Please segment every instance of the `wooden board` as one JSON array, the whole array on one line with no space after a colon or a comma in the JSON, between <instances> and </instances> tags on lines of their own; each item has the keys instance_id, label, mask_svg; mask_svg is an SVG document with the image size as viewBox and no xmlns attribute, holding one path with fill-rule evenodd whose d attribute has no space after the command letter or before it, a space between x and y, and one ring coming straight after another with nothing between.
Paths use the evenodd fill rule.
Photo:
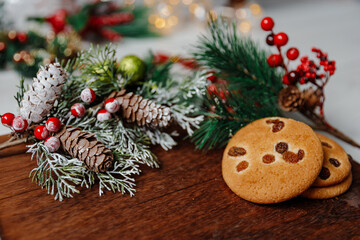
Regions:
<instances>
[{"instance_id":1,"label":"wooden board","mask_svg":"<svg viewBox=\"0 0 360 240\"><path fill-rule=\"evenodd\" d=\"M158 148L153 149L162 163L162 169L143 168L143 174L137 178L137 195L131 198L127 195L108 193L102 197L98 197L98 189L84 189L72 199L61 202L56 201L28 178L29 173L36 163L30 160L29 155L21 154L0 158L0 229L3 239L9 240L14 239L223 239L227 238L238 239L360 239L360 165L353 162L354 181L350 190L345 194L337 198L328 200L310 200L299 198L275 205L257 205L241 199L231 192L222 179L220 166L222 151L215 151L205 154L193 151L193 145L183 141L176 149L166 152ZM21 152L23 146L8 150ZM0 142L5 140L7 136L1 136Z\"/></svg>"}]
</instances>

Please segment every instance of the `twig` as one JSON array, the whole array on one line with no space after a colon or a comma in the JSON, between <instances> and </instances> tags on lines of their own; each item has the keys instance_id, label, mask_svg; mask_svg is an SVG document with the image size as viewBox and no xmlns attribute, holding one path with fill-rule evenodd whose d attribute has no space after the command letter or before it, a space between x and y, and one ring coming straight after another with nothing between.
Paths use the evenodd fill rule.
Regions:
<instances>
[{"instance_id":1,"label":"twig","mask_svg":"<svg viewBox=\"0 0 360 240\"><path fill-rule=\"evenodd\" d=\"M360 148L360 144L356 142L352 139L331 125L322 117L312 112L306 111L305 109L301 109L300 111L301 113L315 124L316 125L311 127L316 130L324 131L338 138L351 145L355 147Z\"/></svg>"},{"instance_id":2,"label":"twig","mask_svg":"<svg viewBox=\"0 0 360 240\"><path fill-rule=\"evenodd\" d=\"M21 138L16 140L15 141L13 137L11 138L5 142L0 144L0 150L10 147L18 145L24 143L28 142L30 139L26 137Z\"/></svg>"}]
</instances>

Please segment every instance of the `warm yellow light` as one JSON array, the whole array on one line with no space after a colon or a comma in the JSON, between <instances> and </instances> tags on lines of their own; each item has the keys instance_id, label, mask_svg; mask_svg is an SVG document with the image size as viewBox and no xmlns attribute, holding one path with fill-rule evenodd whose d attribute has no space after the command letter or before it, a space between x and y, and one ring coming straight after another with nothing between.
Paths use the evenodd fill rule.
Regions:
<instances>
[{"instance_id":1,"label":"warm yellow light","mask_svg":"<svg viewBox=\"0 0 360 240\"><path fill-rule=\"evenodd\" d=\"M196 10L199 6L198 4L194 3L192 3L189 7L189 11L194 14Z\"/></svg>"},{"instance_id":2,"label":"warm yellow light","mask_svg":"<svg viewBox=\"0 0 360 240\"><path fill-rule=\"evenodd\" d=\"M8 32L8 37L10 40L14 40L16 38L17 34L15 30L12 30Z\"/></svg>"},{"instance_id":3,"label":"warm yellow light","mask_svg":"<svg viewBox=\"0 0 360 240\"><path fill-rule=\"evenodd\" d=\"M190 0L182 0L183 4L188 5L189 5L194 1Z\"/></svg>"},{"instance_id":4,"label":"warm yellow light","mask_svg":"<svg viewBox=\"0 0 360 240\"><path fill-rule=\"evenodd\" d=\"M250 31L251 27L251 26L250 22L246 21L242 21L238 26L240 31L244 33L248 33Z\"/></svg>"},{"instance_id":5,"label":"warm yellow light","mask_svg":"<svg viewBox=\"0 0 360 240\"><path fill-rule=\"evenodd\" d=\"M172 16L168 19L168 23L170 26L174 26L178 24L178 18L176 16Z\"/></svg>"},{"instance_id":6,"label":"warm yellow light","mask_svg":"<svg viewBox=\"0 0 360 240\"><path fill-rule=\"evenodd\" d=\"M208 19L211 20L216 20L218 16L217 17L217 13L213 10L210 10L207 15Z\"/></svg>"},{"instance_id":7,"label":"warm yellow light","mask_svg":"<svg viewBox=\"0 0 360 240\"><path fill-rule=\"evenodd\" d=\"M261 9L260 5L258 4L253 3L253 4L250 5L249 8L251 12L254 16L260 15L262 10Z\"/></svg>"},{"instance_id":8,"label":"warm yellow light","mask_svg":"<svg viewBox=\"0 0 360 240\"><path fill-rule=\"evenodd\" d=\"M15 62L19 62L21 59L21 55L18 53L17 53L13 55L13 59Z\"/></svg>"},{"instance_id":9,"label":"warm yellow light","mask_svg":"<svg viewBox=\"0 0 360 240\"><path fill-rule=\"evenodd\" d=\"M165 20L166 19L161 18L157 18L155 21L155 27L160 29L164 28L166 23Z\"/></svg>"},{"instance_id":10,"label":"warm yellow light","mask_svg":"<svg viewBox=\"0 0 360 240\"><path fill-rule=\"evenodd\" d=\"M179 4L180 0L169 0L169 2L171 5L175 5L174 6Z\"/></svg>"},{"instance_id":11,"label":"warm yellow light","mask_svg":"<svg viewBox=\"0 0 360 240\"><path fill-rule=\"evenodd\" d=\"M171 14L173 9L172 8L171 6L167 5L163 6L160 10L160 12L163 16L167 17L171 15L169 14Z\"/></svg>"},{"instance_id":12,"label":"warm yellow light","mask_svg":"<svg viewBox=\"0 0 360 240\"><path fill-rule=\"evenodd\" d=\"M241 19L246 19L248 14L247 15L247 11L245 9L241 8L237 9L235 13L236 17L236 18Z\"/></svg>"},{"instance_id":13,"label":"warm yellow light","mask_svg":"<svg viewBox=\"0 0 360 240\"><path fill-rule=\"evenodd\" d=\"M148 7L152 7L155 3L155 0L144 0L144 4Z\"/></svg>"},{"instance_id":14,"label":"warm yellow light","mask_svg":"<svg viewBox=\"0 0 360 240\"><path fill-rule=\"evenodd\" d=\"M72 54L72 50L70 48L66 48L64 52L64 55L68 57Z\"/></svg>"},{"instance_id":15,"label":"warm yellow light","mask_svg":"<svg viewBox=\"0 0 360 240\"><path fill-rule=\"evenodd\" d=\"M159 16L155 14L151 14L148 19L148 20L150 24L154 24L156 20L158 17Z\"/></svg>"}]
</instances>

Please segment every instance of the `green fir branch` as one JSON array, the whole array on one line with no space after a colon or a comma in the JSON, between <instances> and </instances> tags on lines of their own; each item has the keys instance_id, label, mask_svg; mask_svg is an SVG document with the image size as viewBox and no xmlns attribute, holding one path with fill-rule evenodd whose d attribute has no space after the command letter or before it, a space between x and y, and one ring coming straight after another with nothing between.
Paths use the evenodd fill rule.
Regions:
<instances>
[{"instance_id":1,"label":"green fir branch","mask_svg":"<svg viewBox=\"0 0 360 240\"><path fill-rule=\"evenodd\" d=\"M199 114L205 116L205 120L201 124L192 136L192 140L198 149L207 150L224 147L228 141L240 128L253 121L260 118L279 115L279 111L277 105L277 97L279 92L282 88L281 73L274 68L269 67L267 63L267 53L259 48L258 44L249 38L242 37L238 36L235 24L230 24L221 20L210 22L209 30L210 34L201 36L194 55L197 61L201 64L202 68L208 71L215 71L215 75L220 79L224 80L225 84L214 84L218 88L217 92L207 94L205 98L206 105L199 112ZM206 76L210 74L202 73Z\"/></svg>"}]
</instances>

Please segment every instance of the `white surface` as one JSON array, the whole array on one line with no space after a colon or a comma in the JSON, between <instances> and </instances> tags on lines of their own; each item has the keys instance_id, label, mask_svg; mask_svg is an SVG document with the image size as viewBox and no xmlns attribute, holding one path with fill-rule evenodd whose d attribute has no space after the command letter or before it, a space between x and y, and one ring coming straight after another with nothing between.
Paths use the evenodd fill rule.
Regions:
<instances>
[{"instance_id":1,"label":"white surface","mask_svg":"<svg viewBox=\"0 0 360 240\"><path fill-rule=\"evenodd\" d=\"M337 61L337 71L326 87L326 97L325 112L329 122L357 141L360 142L360 56L360 30L359 26L360 20L360 1L286 1L276 2L271 5L265 1L266 7L264 14L273 17L275 21L275 31L288 33L290 40L288 46L297 46L302 54L309 54L311 47L319 47L329 54L329 58ZM166 37L149 39L126 39L118 45L119 57L129 54L135 54L141 56L147 55L149 49L176 54L183 54L188 53L197 38L198 33L204 30L201 25L192 24L184 27L175 33ZM19 75L11 70L0 71L0 113L11 112L16 112L16 102L13 97L18 83ZM360 161L360 150L342 142L339 143L356 159ZM252 36L263 44L266 33L256 29ZM0 135L9 131L4 127L0 126Z\"/></svg>"}]
</instances>

